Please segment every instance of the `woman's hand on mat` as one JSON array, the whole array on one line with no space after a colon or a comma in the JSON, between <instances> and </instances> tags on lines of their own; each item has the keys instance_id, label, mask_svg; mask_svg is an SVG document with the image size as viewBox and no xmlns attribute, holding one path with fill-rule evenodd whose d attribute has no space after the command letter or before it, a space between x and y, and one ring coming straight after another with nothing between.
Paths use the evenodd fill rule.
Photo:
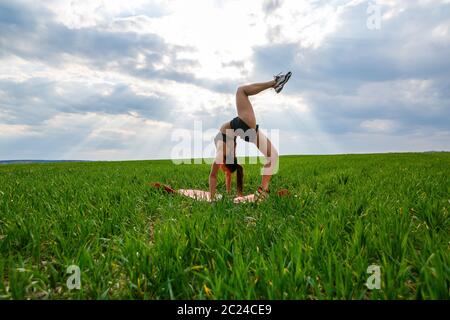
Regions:
<instances>
[{"instance_id":1,"label":"woman's hand on mat","mask_svg":"<svg viewBox=\"0 0 450 320\"><path fill-rule=\"evenodd\" d=\"M243 196L239 196L233 199L233 201L235 204L242 203L255 202L256 200L255 194L249 194L251 195Z\"/></svg>"}]
</instances>

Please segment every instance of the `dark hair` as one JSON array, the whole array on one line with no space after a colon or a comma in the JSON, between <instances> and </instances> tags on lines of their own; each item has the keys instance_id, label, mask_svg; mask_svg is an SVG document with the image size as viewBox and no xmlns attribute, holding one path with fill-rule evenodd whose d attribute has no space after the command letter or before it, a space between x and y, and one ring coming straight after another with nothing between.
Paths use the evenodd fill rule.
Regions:
<instances>
[{"instance_id":1,"label":"dark hair","mask_svg":"<svg viewBox=\"0 0 450 320\"><path fill-rule=\"evenodd\" d=\"M238 164L237 159L235 156L233 163L231 164L226 163L225 165L231 173L234 173L237 169Z\"/></svg>"},{"instance_id":2,"label":"dark hair","mask_svg":"<svg viewBox=\"0 0 450 320\"><path fill-rule=\"evenodd\" d=\"M243 175L244 177L243 167L241 165L237 164L237 192L239 193L243 193Z\"/></svg>"},{"instance_id":3,"label":"dark hair","mask_svg":"<svg viewBox=\"0 0 450 320\"><path fill-rule=\"evenodd\" d=\"M237 192L242 194L243 190L243 178L244 174L242 166L238 164L237 158L235 155L234 158L233 163L231 164L226 163L226 146L224 142L224 149L223 162L225 163L225 167L232 173L236 172L237 176ZM236 150L236 140L234 140L234 154ZM217 141L215 140L215 141L217 145Z\"/></svg>"},{"instance_id":4,"label":"dark hair","mask_svg":"<svg viewBox=\"0 0 450 320\"><path fill-rule=\"evenodd\" d=\"M235 156L234 161L234 163L232 164L225 164L225 165L231 173L234 173L236 170L237 180L237 189L238 193L242 193L243 191L243 177L244 173L243 171L243 167L237 163L237 159Z\"/></svg>"}]
</instances>

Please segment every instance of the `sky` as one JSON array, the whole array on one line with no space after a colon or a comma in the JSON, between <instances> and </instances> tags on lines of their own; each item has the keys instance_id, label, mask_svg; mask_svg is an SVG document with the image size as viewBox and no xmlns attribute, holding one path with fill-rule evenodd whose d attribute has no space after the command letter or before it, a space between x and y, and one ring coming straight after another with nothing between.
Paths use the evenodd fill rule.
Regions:
<instances>
[{"instance_id":1,"label":"sky","mask_svg":"<svg viewBox=\"0 0 450 320\"><path fill-rule=\"evenodd\" d=\"M221 125L236 116L235 93L239 85L272 80L279 72L293 71L292 77L280 95L269 89L250 98L261 130L275 140L280 154L333 154L450 150L450 0L309 1L295 0L236 1L208 0L135 0L131 1L109 0L48 0L44 1L0 0L0 159L47 159L126 160L172 158L190 156L176 152L183 143L194 156L211 156L212 137ZM242 141L237 150L241 154L246 147Z\"/></svg>"}]
</instances>

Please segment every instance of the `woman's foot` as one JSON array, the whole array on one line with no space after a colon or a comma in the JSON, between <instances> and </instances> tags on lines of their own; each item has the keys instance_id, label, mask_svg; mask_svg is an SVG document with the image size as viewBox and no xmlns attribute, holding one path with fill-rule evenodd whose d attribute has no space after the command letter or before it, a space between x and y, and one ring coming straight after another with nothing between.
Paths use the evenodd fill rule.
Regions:
<instances>
[{"instance_id":1,"label":"woman's foot","mask_svg":"<svg viewBox=\"0 0 450 320\"><path fill-rule=\"evenodd\" d=\"M280 93L282 90L284 86L288 81L290 78L292 74L293 73L289 71L289 72L283 75L284 74L280 74L276 76L274 76L275 80L276 84L275 82L274 88L277 93Z\"/></svg>"},{"instance_id":2,"label":"woman's foot","mask_svg":"<svg viewBox=\"0 0 450 320\"><path fill-rule=\"evenodd\" d=\"M259 202L268 198L270 192L269 189L265 189L261 186L260 185L255 193L256 202Z\"/></svg>"}]
</instances>

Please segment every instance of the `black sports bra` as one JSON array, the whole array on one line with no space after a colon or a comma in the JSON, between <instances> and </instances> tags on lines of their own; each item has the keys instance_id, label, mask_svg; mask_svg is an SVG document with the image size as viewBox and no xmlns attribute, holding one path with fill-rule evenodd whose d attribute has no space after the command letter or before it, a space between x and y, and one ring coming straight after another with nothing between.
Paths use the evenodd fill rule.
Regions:
<instances>
[{"instance_id":1,"label":"black sports bra","mask_svg":"<svg viewBox=\"0 0 450 320\"><path fill-rule=\"evenodd\" d=\"M214 142L216 146L218 144L216 143L220 140L222 140L225 144L227 140L227 135L219 131L215 137L214 138ZM236 141L236 136L234 136L234 141Z\"/></svg>"}]
</instances>

